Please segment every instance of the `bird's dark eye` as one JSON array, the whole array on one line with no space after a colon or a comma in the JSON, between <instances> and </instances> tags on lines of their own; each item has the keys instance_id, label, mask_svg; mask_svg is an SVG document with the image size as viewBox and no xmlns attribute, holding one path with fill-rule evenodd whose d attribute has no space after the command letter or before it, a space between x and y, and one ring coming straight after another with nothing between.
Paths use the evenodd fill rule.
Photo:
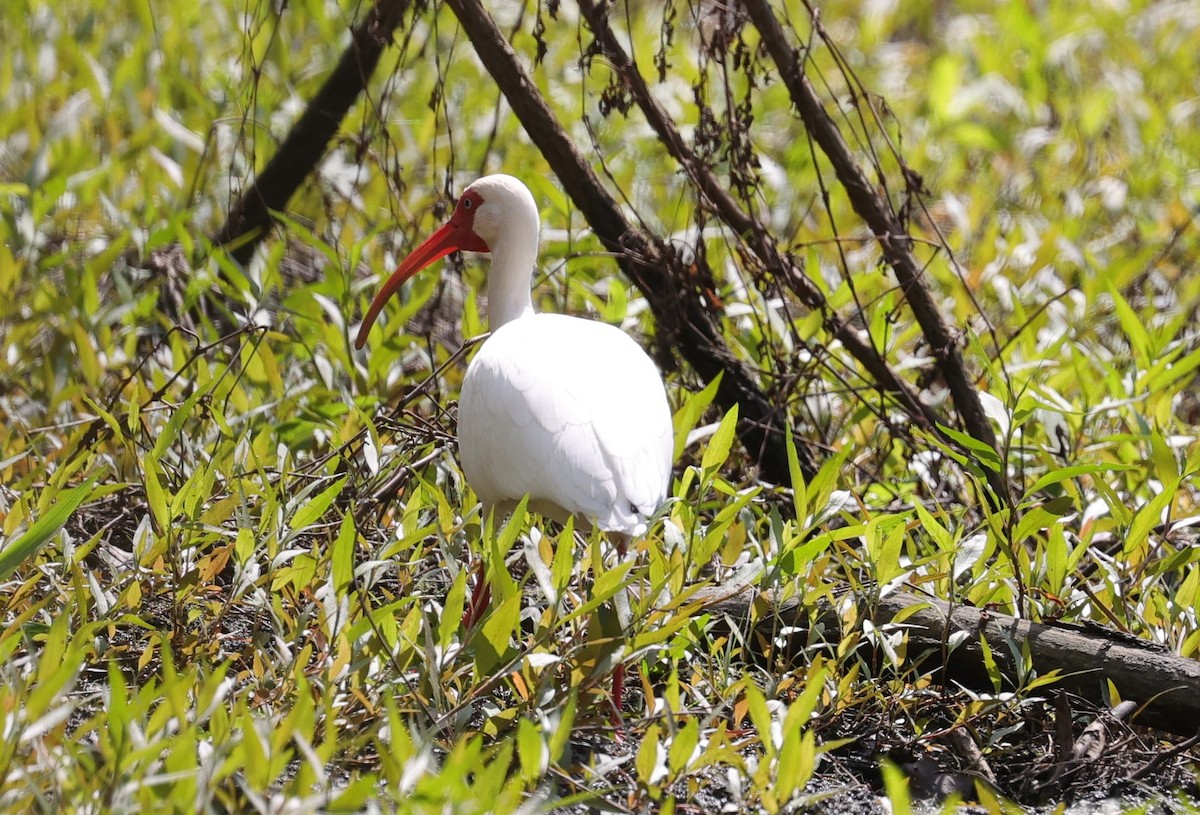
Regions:
<instances>
[{"instance_id":1,"label":"bird's dark eye","mask_svg":"<svg viewBox=\"0 0 1200 815\"><path fill-rule=\"evenodd\" d=\"M472 200L468 198L464 198L462 202L463 207L468 210L472 208L473 204Z\"/></svg>"}]
</instances>

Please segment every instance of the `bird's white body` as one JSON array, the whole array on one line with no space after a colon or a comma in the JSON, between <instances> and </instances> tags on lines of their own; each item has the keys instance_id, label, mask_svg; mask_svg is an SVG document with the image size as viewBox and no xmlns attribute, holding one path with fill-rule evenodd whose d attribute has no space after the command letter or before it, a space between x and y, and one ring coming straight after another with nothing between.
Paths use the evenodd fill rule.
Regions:
<instances>
[{"instance_id":1,"label":"bird's white body","mask_svg":"<svg viewBox=\"0 0 1200 815\"><path fill-rule=\"evenodd\" d=\"M537 206L525 185L509 175L492 175L479 179L465 190L450 220L406 257L372 301L354 342L360 349L388 298L413 274L454 250L490 252L493 263L488 279L488 316L491 332L470 364L459 396L459 444L462 469L487 512L507 513L527 495L531 509L559 521L574 515L580 527L594 527L613 534L618 553L624 551L627 538L645 533L648 520L666 498L670 483L673 448L672 419L662 379L648 355L629 337L614 326L562 315L534 313L530 289L537 256L540 224ZM482 564L463 618L464 629L473 627L491 599ZM624 669L619 662L613 672L613 711L621 709Z\"/></svg>"},{"instance_id":2,"label":"bird's white body","mask_svg":"<svg viewBox=\"0 0 1200 815\"><path fill-rule=\"evenodd\" d=\"M661 376L648 356L630 337L611 325L563 315L534 313L530 290L538 249L540 221L537 206L525 185L509 175L483 177L469 186L458 203L474 237L485 243L493 259L488 279L488 320L492 332L468 367L459 403L459 447L464 474L488 511L509 512L526 494L533 510L560 521L573 514L579 525L633 536L644 533L647 519L665 501L674 449L671 416Z\"/></svg>"},{"instance_id":3,"label":"bird's white body","mask_svg":"<svg viewBox=\"0 0 1200 815\"><path fill-rule=\"evenodd\" d=\"M533 511L561 521L574 514L579 524L636 536L645 533L647 520L665 499L670 481L673 447L671 415L660 375L648 355L627 335L611 325L562 315L528 313L501 325L485 342L469 366L460 396L458 428L461 463L468 482L487 508L507 513L527 494Z\"/></svg>"},{"instance_id":4,"label":"bird's white body","mask_svg":"<svg viewBox=\"0 0 1200 815\"><path fill-rule=\"evenodd\" d=\"M540 220L537 206L526 186L509 175L480 177L464 191L450 220L419 246L399 266L374 299L359 330L355 345L361 347L387 299L413 274L454 250L489 252L493 260L487 283L489 325L492 332L471 362L460 394L459 439L463 473L488 510L509 511L527 495L532 509L560 521L573 514L580 525L631 536L640 535L668 492L673 454L672 420L663 382L652 361L632 339L614 326L562 315L534 313L530 288L538 251Z\"/></svg>"}]
</instances>

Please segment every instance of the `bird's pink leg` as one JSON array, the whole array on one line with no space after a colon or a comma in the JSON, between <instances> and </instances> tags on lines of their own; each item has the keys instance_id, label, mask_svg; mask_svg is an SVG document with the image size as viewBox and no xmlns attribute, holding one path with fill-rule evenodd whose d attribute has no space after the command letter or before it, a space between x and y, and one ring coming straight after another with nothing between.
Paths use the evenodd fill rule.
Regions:
<instances>
[{"instance_id":1,"label":"bird's pink leg","mask_svg":"<svg viewBox=\"0 0 1200 815\"><path fill-rule=\"evenodd\" d=\"M481 617L484 610L490 602L490 585L486 579L482 559L477 564L474 585L462 619L463 629L469 629L475 625Z\"/></svg>"},{"instance_id":2,"label":"bird's pink leg","mask_svg":"<svg viewBox=\"0 0 1200 815\"><path fill-rule=\"evenodd\" d=\"M611 697L615 712L615 716L619 725L619 719L623 704L625 669L624 663L619 663L614 669L612 675L612 690Z\"/></svg>"}]
</instances>

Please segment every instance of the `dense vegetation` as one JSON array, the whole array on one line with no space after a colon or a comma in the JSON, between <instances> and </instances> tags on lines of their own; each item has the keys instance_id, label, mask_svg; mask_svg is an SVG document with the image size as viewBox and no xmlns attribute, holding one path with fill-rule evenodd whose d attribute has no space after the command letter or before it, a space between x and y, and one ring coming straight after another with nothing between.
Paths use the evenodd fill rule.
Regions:
<instances>
[{"instance_id":1,"label":"dense vegetation","mask_svg":"<svg viewBox=\"0 0 1200 815\"><path fill-rule=\"evenodd\" d=\"M317 810L514 811L523 804L750 810L863 805L884 794L902 811L928 762L966 784L957 791L990 809L1094 794L1195 795L1198 753L1132 723L1094 761L1062 761L1063 718L1076 735L1097 711L1054 695L1055 676L1025 675L983 691L933 685L931 664L913 660L902 620L877 628L849 600L907 588L1021 617L1103 624L1187 658L1200 658L1197 401L1198 205L1200 7L1188 2L825 3L818 20L793 8L796 43L810 46L808 73L881 190L911 224L926 277L973 373L999 441L993 450L913 426L787 287L757 266L730 229L713 218L601 58L573 4L504 4L494 11L569 133L643 227L708 262L704 291L728 345L790 419L821 473L791 489L759 481L712 389L674 354L522 130L445 7L415 9L326 159L247 266L208 240L322 82L367 7L353 0L278 4L19 2L8 11L0 80L0 608L0 807L6 810ZM485 170L520 174L544 207L538 306L620 324L656 353L678 412L675 495L631 562L614 562L603 542L520 515L498 531L486 527L455 460L453 407L472 337L483 332L477 299L487 264L468 258L413 280L363 354L352 350L353 329L381 275L434 226L463 185ZM679 130L895 368L950 422L955 409L891 272L798 120L754 29L704 2L624 5L611 19ZM744 583L761 591L756 620L781 601L836 608L841 627L805 633L805 660L786 660L694 600L698 587ZM505 563L491 612L473 633L460 627L470 557ZM617 657L627 660L633 687L621 733L610 724L607 677ZM614 634L608 602L626 585L637 588L633 630ZM1012 484L1011 507L989 499L988 469Z\"/></svg>"}]
</instances>

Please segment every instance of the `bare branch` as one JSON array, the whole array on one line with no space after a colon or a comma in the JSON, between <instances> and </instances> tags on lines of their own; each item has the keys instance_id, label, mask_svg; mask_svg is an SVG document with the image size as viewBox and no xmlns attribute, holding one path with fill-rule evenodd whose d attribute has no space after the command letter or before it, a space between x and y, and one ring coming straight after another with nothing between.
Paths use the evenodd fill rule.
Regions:
<instances>
[{"instance_id":1,"label":"bare branch","mask_svg":"<svg viewBox=\"0 0 1200 815\"><path fill-rule=\"evenodd\" d=\"M748 453L757 460L765 479L782 484L790 483L785 442L785 413L762 392L749 368L732 354L721 337L714 318L684 282L690 278L675 254L662 240L627 223L617 203L567 135L512 48L479 0L447 0L490 75L494 78L525 129L560 180L564 188L608 250L618 254L623 271L648 300L659 328L705 381L722 374L717 400L725 409L739 405L739 436ZM801 462L806 478L816 473L811 461Z\"/></svg>"},{"instance_id":2,"label":"bare branch","mask_svg":"<svg viewBox=\"0 0 1200 815\"><path fill-rule=\"evenodd\" d=\"M821 313L825 327L874 378L882 389L895 395L912 420L932 430L943 420L932 408L922 402L906 381L894 372L873 345L829 307L823 294L803 271L800 264L788 253L780 251L766 226L743 209L707 166L687 145L667 114L652 96L643 76L621 46L608 24L607 13L591 0L578 0L581 10L606 57L620 77L664 146L683 167L713 210L751 249L768 270L787 279L806 306Z\"/></svg>"},{"instance_id":3,"label":"bare branch","mask_svg":"<svg viewBox=\"0 0 1200 815\"><path fill-rule=\"evenodd\" d=\"M967 432L976 439L997 450L997 439L958 348L922 277L922 269L910 249L912 240L894 212L876 192L803 72L801 57L789 43L783 27L765 0L746 0L744 6L770 53L790 94L798 114L809 132L828 158L854 209L872 231L882 250L884 258L894 271L902 289L943 374ZM1001 503L1011 505L1012 499L1004 474L987 471L990 485Z\"/></svg>"},{"instance_id":4,"label":"bare branch","mask_svg":"<svg viewBox=\"0 0 1200 815\"><path fill-rule=\"evenodd\" d=\"M335 68L294 125L273 157L232 209L226 222L213 238L214 243L222 246L237 243L231 254L241 264L248 263L271 223L272 212L285 209L293 195L322 158L348 112L364 90L384 51L391 42L392 35L409 6L409 0L377 0L366 19L353 29L351 41Z\"/></svg>"}]
</instances>

